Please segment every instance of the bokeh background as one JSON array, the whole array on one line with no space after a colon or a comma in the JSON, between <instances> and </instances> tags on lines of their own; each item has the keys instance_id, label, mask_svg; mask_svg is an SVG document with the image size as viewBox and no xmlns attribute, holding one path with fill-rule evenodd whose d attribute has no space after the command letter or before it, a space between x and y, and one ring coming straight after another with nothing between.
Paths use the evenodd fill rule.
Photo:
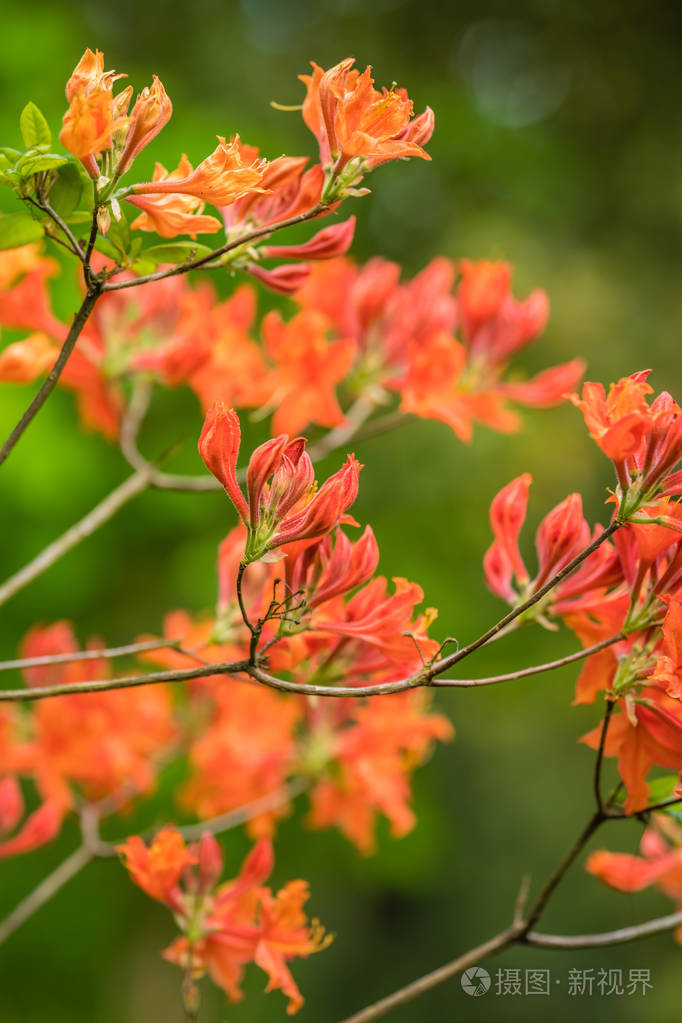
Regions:
<instances>
[{"instance_id":1,"label":"bokeh background","mask_svg":"<svg viewBox=\"0 0 682 1023\"><path fill-rule=\"evenodd\" d=\"M359 218L355 256L385 255L415 273L435 254L511 260L517 295L544 286L553 306L547 334L522 358L528 372L582 354L591 379L609 380L651 366L654 385L680 395L682 161L680 48L682 7L625 0L609 2L440 0L155 0L102 4L37 1L3 5L0 141L18 144L18 112L32 98L57 126L64 110L63 85L86 46L96 48L139 89L157 72L175 102L174 118L139 164L150 171L154 157L172 166L183 149L195 163L212 149L214 135L239 133L269 156L316 152L299 115L275 112L268 102L300 103L300 75L311 58L327 67L349 54L373 65L378 83L406 85L419 111L428 102L437 112L432 161L388 165L371 178L372 195L347 205ZM592 754L575 740L596 722L596 709L570 708L575 672L568 670L496 689L438 696L458 733L416 776L417 830L398 842L382 831L378 855L364 860L336 833L307 833L300 812L280 827L275 882L302 875L312 882L312 910L338 937L329 951L294 968L307 1001L301 1023L337 1020L505 927L523 873L531 872L537 888L591 811ZM610 467L588 438L576 409L525 414L522 432L509 438L480 429L466 448L441 424L413 421L395 434L356 446L366 467L354 514L376 528L384 572L417 580L440 611L439 631L468 641L499 615L501 608L484 588L480 560L489 540L487 509L494 492L523 470L534 476L527 545L542 514L574 489L584 493L587 517L602 520ZM70 884L0 950L0 1019L5 1023L139 1023L182 1021L177 972L157 955L174 933L166 912L133 887L116 862L99 862ZM81 638L96 632L113 644L159 628L165 609L205 609L214 601L214 548L231 524L221 495L146 493L1 610L0 653L10 657L30 624L67 618L77 622ZM467 997L456 980L392 1015L396 1023L440 1018L515 1020L613 1020L676 1019L679 1008L680 949L666 935L620 949L564 954L515 949L491 966L552 969L552 997ZM128 474L116 449L76 429L72 397L58 390L2 472L2 577L14 572ZM654 892L630 898L606 890L576 867L546 914L542 929L567 933L611 928L668 912L669 902ZM513 668L570 652L574 639L534 630L515 635L469 662L476 674ZM194 399L177 392L153 412L147 440L150 452L186 435L178 469L199 469L193 443L201 423ZM575 968L650 968L653 990L642 996L569 998L567 972ZM3 916L77 841L70 827L52 847L1 866L0 912ZM244 1004L232 1008L206 984L202 1021L282 1020L282 996L263 996L263 974L251 969ZM30 390L4 386L0 395L0 432L6 433L26 404ZM56 308L66 318L76 297L69 271L54 290ZM612 848L634 848L640 828L628 824L605 835ZM235 831L226 843L229 861L239 864L247 842Z\"/></svg>"}]
</instances>

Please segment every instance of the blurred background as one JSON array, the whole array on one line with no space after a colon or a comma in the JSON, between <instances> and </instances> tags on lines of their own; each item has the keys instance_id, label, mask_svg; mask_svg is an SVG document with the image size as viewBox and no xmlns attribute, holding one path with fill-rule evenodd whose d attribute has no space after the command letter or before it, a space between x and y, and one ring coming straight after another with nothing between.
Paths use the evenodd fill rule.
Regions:
<instances>
[{"instance_id":1,"label":"blurred background","mask_svg":"<svg viewBox=\"0 0 682 1023\"><path fill-rule=\"evenodd\" d=\"M215 135L239 133L265 155L315 153L315 143L297 114L277 112L268 103L299 104L309 59L328 67L348 55L373 65L377 84L404 84L420 112L427 103L437 112L432 161L390 164L371 177L372 195L344 207L359 217L354 256L386 255L414 274L434 255L508 260L515 265L515 293L546 288L552 309L548 331L520 361L529 372L581 354L588 362L588 378L606 381L652 366L652 384L680 396L682 161L681 9L677 5L610 2L440 0L156 0L102 4L37 1L4 5L0 141L17 146L19 111L32 98L57 128L65 108L63 85L86 46L104 50L106 66L127 72L137 92L157 72L174 101L174 118L137 164L150 172L154 158L174 167L182 150L196 163L213 149ZM506 927L522 874L531 872L537 889L591 812L592 754L575 740L596 723L597 708L572 708L574 670L481 691L438 696L456 726L457 737L416 774L417 830L397 842L382 831L378 854L363 860L338 833L302 831L302 812L283 823L277 837L276 883L301 875L312 883L311 911L338 935L330 950L293 968L306 1000L302 1023L337 1020ZM488 505L499 488L524 470L535 477L525 542L531 562L533 529L548 509L575 489L583 493L587 518L601 520L611 468L587 436L580 414L569 406L525 415L523 430L510 438L478 428L472 447L462 446L444 425L414 420L394 435L356 445L365 469L354 515L375 528L382 552L381 571L418 581L440 613L435 633L469 641L503 611L484 586L480 560L489 542ZM180 1023L179 973L157 955L174 934L168 913L134 888L115 861L91 865L0 950L1 1023ZM76 621L81 640L94 632L114 644L159 627L166 609L208 609L215 599L214 550L229 526L224 497L147 492L1 610L0 654L11 657L29 625L65 618ZM456 979L389 1017L397 1023L441 1018L515 1020L614 1020L673 1019L679 1007L680 948L666 935L613 950L564 954L512 949L489 967L552 969L552 997L466 997ZM2 578L10 575L96 503L129 473L118 452L99 437L76 429L72 395L58 390L2 472ZM566 933L608 929L669 912L670 902L655 892L631 898L605 890L577 866L543 918L543 930ZM568 653L576 640L536 630L514 635L468 663L475 675L508 670ZM1 916L76 845L75 829L67 827L58 843L2 866ZM572 968L650 969L653 989L645 995L568 997L567 975ZM202 1022L284 1019L284 999L262 994L265 977L252 967L243 1004L232 1008L206 983ZM171 414L174 440L184 429L189 442L177 468L199 470L193 444L201 422L194 398L178 391L151 417L148 451L161 449ZM0 432L5 435L27 403L31 389L2 387ZM600 837L599 845L634 850L640 828L628 824ZM72 270L54 287L55 308L66 319L76 298ZM248 843L235 831L225 843L229 863L239 864ZM332 455L317 473L322 478L340 462Z\"/></svg>"}]
</instances>

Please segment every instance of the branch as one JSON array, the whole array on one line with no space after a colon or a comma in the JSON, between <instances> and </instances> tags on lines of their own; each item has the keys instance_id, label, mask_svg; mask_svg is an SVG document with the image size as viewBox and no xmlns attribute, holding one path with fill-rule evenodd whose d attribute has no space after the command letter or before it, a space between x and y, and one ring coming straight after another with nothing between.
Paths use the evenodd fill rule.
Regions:
<instances>
[{"instance_id":1,"label":"branch","mask_svg":"<svg viewBox=\"0 0 682 1023\"><path fill-rule=\"evenodd\" d=\"M0 606L3 604L107 521L126 503L149 486L151 474L146 470L141 470L128 478L97 505L82 519L71 527L60 537L45 548L35 558L7 580L0 587Z\"/></svg>"},{"instance_id":2,"label":"branch","mask_svg":"<svg viewBox=\"0 0 682 1023\"><path fill-rule=\"evenodd\" d=\"M207 818L192 824L181 826L175 828L186 841L198 841L206 830L214 835L240 826L256 817L285 805L291 800L306 790L309 784L306 779L296 779L259 798L225 813ZM127 839L123 838L115 841L98 841L95 848L95 855L102 858L118 856L117 847ZM158 827L142 834L142 838L150 840L158 833Z\"/></svg>"},{"instance_id":3,"label":"branch","mask_svg":"<svg viewBox=\"0 0 682 1023\"><path fill-rule=\"evenodd\" d=\"M28 687L17 690L0 690L0 702L23 702L60 696L130 688L159 683L184 681L219 674L238 674L249 670L249 661L239 661L192 668L125 676L112 679L95 680L76 683L66 683L50 686Z\"/></svg>"},{"instance_id":4,"label":"branch","mask_svg":"<svg viewBox=\"0 0 682 1023\"><path fill-rule=\"evenodd\" d=\"M67 238L70 244L67 248L83 263L85 259L85 254L78 241L71 231L69 227L54 209L44 200L39 201L27 196L27 201L40 210L47 214ZM54 235L48 235L52 240L59 241Z\"/></svg>"},{"instance_id":5,"label":"branch","mask_svg":"<svg viewBox=\"0 0 682 1023\"><path fill-rule=\"evenodd\" d=\"M558 949L572 949L601 947L629 942L648 936L667 931L682 925L682 910L678 912L640 924L600 933L570 936L551 935L530 931L525 938L525 942L536 947Z\"/></svg>"},{"instance_id":6,"label":"branch","mask_svg":"<svg viewBox=\"0 0 682 1023\"><path fill-rule=\"evenodd\" d=\"M32 401L0 449L0 466L6 460L16 444L37 414L55 387L85 324L100 295L101 284L93 280L90 285L81 305L75 315L69 331L54 365Z\"/></svg>"},{"instance_id":7,"label":"branch","mask_svg":"<svg viewBox=\"0 0 682 1023\"><path fill-rule=\"evenodd\" d=\"M437 688L462 688L492 685L531 676L560 668L588 657L625 638L623 632L592 645L553 661L500 675L474 679L434 679L428 684Z\"/></svg>"},{"instance_id":8,"label":"branch","mask_svg":"<svg viewBox=\"0 0 682 1023\"><path fill-rule=\"evenodd\" d=\"M0 662L0 671L38 667L104 658L109 659L157 649L178 649L181 644L180 640L165 640L143 641L110 648L94 649L34 657Z\"/></svg>"},{"instance_id":9,"label":"branch","mask_svg":"<svg viewBox=\"0 0 682 1023\"><path fill-rule=\"evenodd\" d=\"M61 863L48 876L43 879L33 891L26 896L4 920L0 922L0 944L7 940L15 931L39 909L45 904L73 877L93 859L93 853L84 843Z\"/></svg>"},{"instance_id":10,"label":"branch","mask_svg":"<svg viewBox=\"0 0 682 1023\"><path fill-rule=\"evenodd\" d=\"M132 280L105 284L103 288L105 292L125 289L164 279L198 269L233 250L249 244L257 239L266 237L279 230L302 223L315 218L328 211L328 207L319 203L306 213L293 217L276 224L272 224L258 228L228 242L221 247L200 258L175 266L169 269L142 276Z\"/></svg>"},{"instance_id":11,"label":"branch","mask_svg":"<svg viewBox=\"0 0 682 1023\"><path fill-rule=\"evenodd\" d=\"M597 756L595 763L594 780L593 785L598 814L602 817L606 816L606 809L602 795L601 786L601 778L607 735L614 708L614 701L607 693L606 702L606 707L603 720Z\"/></svg>"},{"instance_id":12,"label":"branch","mask_svg":"<svg viewBox=\"0 0 682 1023\"><path fill-rule=\"evenodd\" d=\"M456 687L469 688L514 680L557 668L586 657L620 639L619 635L555 661L499 676L479 679L426 681L423 669L418 673L396 681L362 686L334 686L295 682L272 676L249 659L228 663L205 663L200 667L75 683L15 690L0 690L0 702L27 701L62 695L98 691L165 682L178 682L218 674L245 674L257 682L280 691L315 697L353 697L357 698L388 695L425 686ZM175 645L170 642L158 642L158 647ZM94 656L103 656L105 652L99 651Z\"/></svg>"}]
</instances>

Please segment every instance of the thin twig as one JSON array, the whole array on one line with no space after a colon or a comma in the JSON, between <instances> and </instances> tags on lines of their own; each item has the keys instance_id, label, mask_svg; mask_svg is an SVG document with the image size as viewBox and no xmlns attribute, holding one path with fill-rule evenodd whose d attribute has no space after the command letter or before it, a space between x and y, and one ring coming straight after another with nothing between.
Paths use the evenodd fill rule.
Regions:
<instances>
[{"instance_id":1,"label":"thin twig","mask_svg":"<svg viewBox=\"0 0 682 1023\"><path fill-rule=\"evenodd\" d=\"M204 663L201 668L172 670L119 678L87 681L71 684L15 690L0 690L0 701L26 701L82 692L82 693L164 682L177 682L217 674L245 674L254 680L276 690L308 696L333 697L357 697L382 696L430 685L438 684L451 688L467 688L514 680L554 669L588 656L621 637L617 636L556 661L491 678L456 680L442 680L438 683L425 681L425 675L433 669L422 669L416 674L392 682L371 684L366 686L337 686L302 683L278 678L266 672L252 658L236 662Z\"/></svg>"},{"instance_id":2,"label":"thin twig","mask_svg":"<svg viewBox=\"0 0 682 1023\"><path fill-rule=\"evenodd\" d=\"M285 805L307 789L309 782L305 779L296 779L267 794L232 810L188 825L178 826L174 828L186 841L198 841L204 832L219 834L237 827L263 814ZM96 856L104 858L118 856L117 848L127 839L120 839L115 841L98 841L96 848ZM158 832L159 828L154 828L142 834L142 839L151 840Z\"/></svg>"},{"instance_id":3,"label":"thin twig","mask_svg":"<svg viewBox=\"0 0 682 1023\"><path fill-rule=\"evenodd\" d=\"M92 860L94 853L84 844L79 847L38 884L36 888L26 896L4 920L0 922L0 944L7 940L11 935L39 909L51 899L63 886Z\"/></svg>"},{"instance_id":4,"label":"thin twig","mask_svg":"<svg viewBox=\"0 0 682 1023\"><path fill-rule=\"evenodd\" d=\"M165 639L144 641L109 648L93 649L4 661L0 662L0 671L17 669L22 670L30 668L55 665L80 661L96 660L101 658L109 659L165 648L177 650L180 646L180 640Z\"/></svg>"},{"instance_id":5,"label":"thin twig","mask_svg":"<svg viewBox=\"0 0 682 1023\"><path fill-rule=\"evenodd\" d=\"M601 947L630 942L641 938L660 933L682 926L682 910L675 913L639 924L600 933L568 936L545 934L531 931L525 937L525 943L541 948L564 949L571 949Z\"/></svg>"},{"instance_id":6,"label":"thin twig","mask_svg":"<svg viewBox=\"0 0 682 1023\"><path fill-rule=\"evenodd\" d=\"M604 715L595 765L593 785L598 814L603 818L606 813L606 809L602 795L601 787L601 781L602 771L607 735L615 704L613 699L607 694L606 701L606 707Z\"/></svg>"},{"instance_id":7,"label":"thin twig","mask_svg":"<svg viewBox=\"0 0 682 1023\"><path fill-rule=\"evenodd\" d=\"M238 674L249 670L249 661L238 661L194 668L125 676L107 680L95 680L76 683L64 683L51 686L29 687L17 690L0 690L0 702L26 702L60 696L132 688L152 684L185 681L217 674Z\"/></svg>"},{"instance_id":8,"label":"thin twig","mask_svg":"<svg viewBox=\"0 0 682 1023\"><path fill-rule=\"evenodd\" d=\"M591 646L584 648L571 654L553 661L507 673L483 678L465 679L435 679L429 684L434 687L457 688L478 687L502 683L531 676L560 668L588 657L623 639L624 635L620 633Z\"/></svg>"},{"instance_id":9,"label":"thin twig","mask_svg":"<svg viewBox=\"0 0 682 1023\"><path fill-rule=\"evenodd\" d=\"M70 243L72 253L82 262L85 260L85 254L78 241L69 227L56 211L45 200L37 201L27 195L26 200L40 210L46 213L53 221L67 238ZM54 235L48 235L52 240L59 241Z\"/></svg>"},{"instance_id":10,"label":"thin twig","mask_svg":"<svg viewBox=\"0 0 682 1023\"><path fill-rule=\"evenodd\" d=\"M528 933L539 919L556 888L589 840L606 818L602 812L596 811L587 823L583 830L564 856L542 889L526 918L522 933Z\"/></svg>"},{"instance_id":11,"label":"thin twig","mask_svg":"<svg viewBox=\"0 0 682 1023\"><path fill-rule=\"evenodd\" d=\"M86 322L99 297L101 285L93 281L87 292L83 301L74 318L56 361L34 398L0 449L0 465L3 464L25 431L38 413L56 385Z\"/></svg>"},{"instance_id":12,"label":"thin twig","mask_svg":"<svg viewBox=\"0 0 682 1023\"><path fill-rule=\"evenodd\" d=\"M239 237L229 241L224 245L204 256L182 264L177 265L169 269L138 277L132 280L104 284L103 290L106 292L125 289L164 279L198 269L233 250L249 244L257 239L266 237L279 230L302 223L315 218L327 211L327 207L319 203L307 212L280 222L255 229Z\"/></svg>"}]
</instances>

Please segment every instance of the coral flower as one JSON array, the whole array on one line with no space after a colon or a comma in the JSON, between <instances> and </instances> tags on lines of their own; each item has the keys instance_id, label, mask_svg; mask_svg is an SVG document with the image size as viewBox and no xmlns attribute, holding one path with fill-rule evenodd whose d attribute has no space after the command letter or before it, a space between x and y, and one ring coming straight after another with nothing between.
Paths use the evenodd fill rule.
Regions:
<instances>
[{"instance_id":1,"label":"coral flower","mask_svg":"<svg viewBox=\"0 0 682 1023\"><path fill-rule=\"evenodd\" d=\"M135 194L158 195L179 193L186 194L218 206L227 206L246 193L262 191L261 183L265 166L265 160L258 160L249 166L243 163L240 151L240 142L238 136L227 143L224 137L218 136L219 144L211 155L204 160L193 171L190 164L186 174L173 174L164 179L156 179L151 182L133 186Z\"/></svg>"},{"instance_id":2,"label":"coral flower","mask_svg":"<svg viewBox=\"0 0 682 1023\"><path fill-rule=\"evenodd\" d=\"M312 61L313 74L298 76L306 86L307 94L303 104L303 119L318 140L322 162L326 167L335 161L337 174L350 159L361 158L369 168L392 159L414 156L431 159L416 139L423 143L427 141L433 124L432 112L428 111L416 128L412 127L413 105L404 89L375 90L370 67L362 73L352 68L355 60L348 58L326 72Z\"/></svg>"}]
</instances>

